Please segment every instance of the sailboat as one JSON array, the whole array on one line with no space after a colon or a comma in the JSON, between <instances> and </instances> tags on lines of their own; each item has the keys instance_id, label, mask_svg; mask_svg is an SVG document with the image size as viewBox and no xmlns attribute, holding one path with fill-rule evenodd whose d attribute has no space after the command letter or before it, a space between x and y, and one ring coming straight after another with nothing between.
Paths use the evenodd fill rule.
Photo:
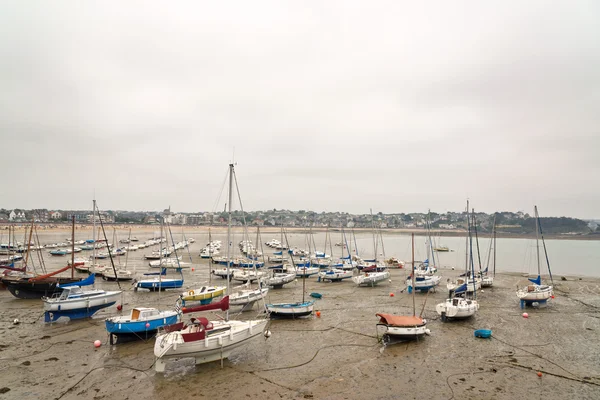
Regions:
<instances>
[{"instance_id":1,"label":"sailboat","mask_svg":"<svg viewBox=\"0 0 600 400\"><path fill-rule=\"evenodd\" d=\"M469 245L471 238L471 216L469 213L469 201L467 200L466 216L468 232L466 236L465 253L465 273L453 280L448 280L446 285L449 292L453 292L458 290L462 290L463 286L466 287L466 292L471 293L476 290L481 290L481 279L478 279L471 271L469 267L469 261L472 257L469 253Z\"/></svg>"},{"instance_id":2,"label":"sailboat","mask_svg":"<svg viewBox=\"0 0 600 400\"><path fill-rule=\"evenodd\" d=\"M47 297L62 292L62 288L70 284L76 284L82 286L94 284L95 277L92 273L88 278L84 279L74 277L74 268L72 264L55 271L41 275L26 274L25 276L6 276L2 277L2 282L6 287L15 297L23 299L39 299L43 297ZM33 258L31 258L31 266L29 260L32 233L34 229L34 223L32 219L32 227L30 233L29 243L23 268L27 271L29 267L33 266ZM71 270L71 277L59 277L55 275L70 270ZM43 263L42 252L39 252L39 257L43 267ZM73 236L74 234L74 219L73 221Z\"/></svg>"},{"instance_id":3,"label":"sailboat","mask_svg":"<svg viewBox=\"0 0 600 400\"><path fill-rule=\"evenodd\" d=\"M517 296L520 300L520 305L522 309L527 305L533 305L534 303L545 304L549 299L554 297L553 290L553 286L542 284L541 277L541 267L539 243L540 235L542 242L547 266L550 279L553 284L553 280L545 244L539 216L537 206L534 207L536 222L536 248L537 270L538 274L536 278L534 279L529 278L530 284L517 290Z\"/></svg>"},{"instance_id":4,"label":"sailboat","mask_svg":"<svg viewBox=\"0 0 600 400\"><path fill-rule=\"evenodd\" d=\"M259 336L265 329L269 320L265 318L245 321L229 319L229 306L224 319L210 321L206 318L193 319L190 324L184 327L176 327L174 331L167 327L165 333L157 335L154 347L154 354L157 358L155 364L155 371L164 372L167 359L174 359L190 357L195 358L195 364L200 364L228 358L232 351L245 343L250 339ZM228 254L231 232L231 208L234 165L229 164L229 189L227 242ZM227 280L227 292L229 292L229 280ZM212 307L212 304L199 307Z\"/></svg>"},{"instance_id":5,"label":"sailboat","mask_svg":"<svg viewBox=\"0 0 600 400\"><path fill-rule=\"evenodd\" d=\"M341 282L342 280L352 278L353 274L352 270L343 269L344 263L342 262L333 264L331 258L329 258L328 267L326 270L321 270L318 275L318 281ZM327 245L327 239L329 235L329 226L326 233L325 250ZM332 242L329 237L330 252L333 254ZM342 258L343 256L343 252L344 246L342 249Z\"/></svg>"},{"instance_id":6,"label":"sailboat","mask_svg":"<svg viewBox=\"0 0 600 400\"><path fill-rule=\"evenodd\" d=\"M373 264L370 266L363 265L359 274L352 277L352 281L358 286L374 286L379 283L388 280L390 277L390 273L385 265L378 261L378 251L377 247L379 234L377 235L373 217L371 211L371 221L373 233L373 238L374 258L371 260L363 260ZM385 258L385 254L383 254L384 260ZM382 242L382 248L383 246L383 240Z\"/></svg>"},{"instance_id":7,"label":"sailboat","mask_svg":"<svg viewBox=\"0 0 600 400\"><path fill-rule=\"evenodd\" d=\"M273 318L296 318L310 315L313 313L314 305L314 300L305 300L306 284L306 276L303 274L302 281L303 284L302 289L302 302L277 303L266 304L266 307L272 319ZM289 243L287 239L287 233L285 236L287 246L289 247ZM293 255L290 254L293 264Z\"/></svg>"},{"instance_id":8,"label":"sailboat","mask_svg":"<svg viewBox=\"0 0 600 400\"><path fill-rule=\"evenodd\" d=\"M471 279L470 283L465 283L451 291L449 297L443 302L436 305L436 311L441 317L442 322L446 322L449 318L456 319L462 319L472 317L479 309L479 305L476 299L477 287L477 282ZM470 275L474 277L474 261L472 245L471 224L468 222L469 257L467 263L467 269L470 264ZM465 275L469 276L469 271L465 271ZM468 293L472 293L472 297L468 298ZM468 290L467 286L471 286L471 290Z\"/></svg>"},{"instance_id":9,"label":"sailboat","mask_svg":"<svg viewBox=\"0 0 600 400\"><path fill-rule=\"evenodd\" d=\"M384 327L385 329L383 336L384 343L389 343L393 340L405 340L416 339L431 332L427 327L427 321L420 316L416 317L415 292L412 290L413 314L408 316L403 316L384 313L377 313L376 316L380 318L377 327ZM414 267L414 232L412 235L412 266L413 270L412 275L413 282L415 278Z\"/></svg>"},{"instance_id":10,"label":"sailboat","mask_svg":"<svg viewBox=\"0 0 600 400\"><path fill-rule=\"evenodd\" d=\"M176 271L180 273L180 278L163 278L163 274L165 276L168 269L161 265L161 273L145 273L146 276L155 276L152 278L148 278L133 281L135 285L134 290L143 289L147 289L151 291L162 291L168 289L178 289L182 287L184 282L183 274L181 268L177 268ZM168 240L165 238L166 248L162 250L162 239L159 244L159 264L162 260L163 254L170 254L168 247ZM163 227L161 224L161 239ZM165 236L166 234L166 227L165 229Z\"/></svg>"},{"instance_id":11,"label":"sailboat","mask_svg":"<svg viewBox=\"0 0 600 400\"><path fill-rule=\"evenodd\" d=\"M488 250L488 255L486 267L480 274L481 282L481 287L489 287L493 286L493 281L495 276L496 262L496 217L494 216L492 232L492 237L490 241L490 246ZM491 275L489 271L490 257L494 258L493 259L493 275Z\"/></svg>"},{"instance_id":12,"label":"sailboat","mask_svg":"<svg viewBox=\"0 0 600 400\"><path fill-rule=\"evenodd\" d=\"M51 297L43 297L45 322L52 322L57 320L61 317L67 317L70 319L80 319L92 317L99 310L110 306L116 303L122 293L122 290L114 291L108 291L92 288L83 288L77 284L61 285L62 292L53 294ZM72 243L75 242L74 238L75 216L72 220L73 224ZM103 224L101 218L99 223Z\"/></svg>"},{"instance_id":13,"label":"sailboat","mask_svg":"<svg viewBox=\"0 0 600 400\"><path fill-rule=\"evenodd\" d=\"M125 266L121 268L120 259L119 260L119 268L113 271L108 270L108 271L105 270L103 274L103 279L107 281L131 281L133 278L133 273L127 269L127 263L129 255L128 251L117 248L115 251L115 254L110 255L125 255ZM117 243L116 229L113 232L113 242ZM125 243L130 243L130 238L125 239ZM131 229L129 232L129 237L131 234Z\"/></svg>"},{"instance_id":14,"label":"sailboat","mask_svg":"<svg viewBox=\"0 0 600 400\"><path fill-rule=\"evenodd\" d=\"M275 257L278 257L277 261L278 265L269 267L270 274L267 278L263 279L263 284L276 289L281 289L284 285L296 281L296 272L289 272L287 267L283 264L285 260L282 250L287 249L287 246L283 245L283 221L281 221L281 240L273 239L268 246L274 248L278 247L282 249L274 252ZM269 261L274 263L272 256L269 256Z\"/></svg>"}]
</instances>

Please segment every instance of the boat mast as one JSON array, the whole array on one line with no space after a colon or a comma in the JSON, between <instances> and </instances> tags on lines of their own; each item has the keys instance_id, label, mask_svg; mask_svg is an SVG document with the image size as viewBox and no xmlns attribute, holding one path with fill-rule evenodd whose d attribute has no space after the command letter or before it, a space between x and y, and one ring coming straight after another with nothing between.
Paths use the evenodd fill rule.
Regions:
<instances>
[{"instance_id":1,"label":"boat mast","mask_svg":"<svg viewBox=\"0 0 600 400\"><path fill-rule=\"evenodd\" d=\"M227 281L226 286L228 295L230 291L229 285L230 275L230 247L231 225L231 207L232 199L233 177L233 171L234 165L229 163L229 181L228 202L227 206L228 210L228 217L227 240L226 265ZM227 309L226 314L226 321L229 321L229 309Z\"/></svg>"},{"instance_id":2,"label":"boat mast","mask_svg":"<svg viewBox=\"0 0 600 400\"><path fill-rule=\"evenodd\" d=\"M373 260L377 261L377 243L375 235L375 228L374 219L371 207L370 209L371 221L372 228L373 244L374 251L373 256Z\"/></svg>"},{"instance_id":3,"label":"boat mast","mask_svg":"<svg viewBox=\"0 0 600 400\"><path fill-rule=\"evenodd\" d=\"M96 245L97 247L96 238L96 215L95 217L96 209L96 201L97 200L93 199L93 210L92 214L93 226L93 239L92 237L93 242L92 265L93 268L96 264Z\"/></svg>"},{"instance_id":4,"label":"boat mast","mask_svg":"<svg viewBox=\"0 0 600 400\"><path fill-rule=\"evenodd\" d=\"M74 279L74 258L75 250L74 252L75 244L75 215L72 215L72 226L71 251L71 279Z\"/></svg>"},{"instance_id":5,"label":"boat mast","mask_svg":"<svg viewBox=\"0 0 600 400\"><path fill-rule=\"evenodd\" d=\"M494 216L493 229L493 251L494 249L493 256L493 272L495 278L496 268L496 216Z\"/></svg>"},{"instance_id":6,"label":"boat mast","mask_svg":"<svg viewBox=\"0 0 600 400\"><path fill-rule=\"evenodd\" d=\"M541 283L539 278L540 278L541 273L540 266L540 261L539 240L539 217L537 209L537 206L534 206L535 215L536 221L536 248L537 260L538 280L538 284L540 284Z\"/></svg>"},{"instance_id":7,"label":"boat mast","mask_svg":"<svg viewBox=\"0 0 600 400\"><path fill-rule=\"evenodd\" d=\"M492 229L492 234L490 238L489 247L487 253L486 269L484 271L487 276L489 273L489 268L490 260L492 256L492 251L493 249L494 260L493 258L494 266L494 277L495 275L495 223L496 217L494 214L494 217Z\"/></svg>"},{"instance_id":8,"label":"boat mast","mask_svg":"<svg viewBox=\"0 0 600 400\"><path fill-rule=\"evenodd\" d=\"M469 238L470 232L469 227L470 229L469 216L469 200L467 200L466 217L467 221L467 225L468 231L466 237L465 258L465 271L466 275L468 273L469 253L469 248L468 250L469 244Z\"/></svg>"},{"instance_id":9,"label":"boat mast","mask_svg":"<svg viewBox=\"0 0 600 400\"><path fill-rule=\"evenodd\" d=\"M537 217L536 219L538 222L539 231L541 236L542 243L544 250L545 257L548 269L548 272L552 283L553 285L553 279L550 267L548 256L542 229L541 224L539 220L539 215L537 212L537 205L535 210Z\"/></svg>"},{"instance_id":10,"label":"boat mast","mask_svg":"<svg viewBox=\"0 0 600 400\"><path fill-rule=\"evenodd\" d=\"M474 267L473 246L472 247L473 243L471 232L471 225L469 221L468 226L469 250L470 258L471 269L470 274L471 272L471 278L473 286L473 299L476 299L476 278L474 272ZM466 277L467 287L468 285L468 273ZM466 293L465 296L466 298Z\"/></svg>"},{"instance_id":11,"label":"boat mast","mask_svg":"<svg viewBox=\"0 0 600 400\"><path fill-rule=\"evenodd\" d=\"M27 250L26 252L24 266L26 271L28 263L29 256L31 244L32 237L34 226L34 216L32 216L32 223L30 231L29 238L27 246Z\"/></svg>"},{"instance_id":12,"label":"boat mast","mask_svg":"<svg viewBox=\"0 0 600 400\"><path fill-rule=\"evenodd\" d=\"M414 233L415 232L411 233L412 243L412 264L411 262L412 268L412 292L413 312L413 317L417 316L416 315L415 291L415 270L414 249Z\"/></svg>"},{"instance_id":13,"label":"boat mast","mask_svg":"<svg viewBox=\"0 0 600 400\"><path fill-rule=\"evenodd\" d=\"M208 262L209 268L209 285L213 286L212 285L212 275L210 265L213 262L212 257L212 244L211 231L211 227L209 226L208 238L209 238L208 248L209 256L209 264ZM211 224L212 222L212 217L211 219Z\"/></svg>"},{"instance_id":14,"label":"boat mast","mask_svg":"<svg viewBox=\"0 0 600 400\"><path fill-rule=\"evenodd\" d=\"M478 256L479 272L480 276L482 274L482 270L481 257L478 239L478 235L476 217L474 209L472 209L472 217L474 232L475 232L476 246Z\"/></svg>"}]
</instances>

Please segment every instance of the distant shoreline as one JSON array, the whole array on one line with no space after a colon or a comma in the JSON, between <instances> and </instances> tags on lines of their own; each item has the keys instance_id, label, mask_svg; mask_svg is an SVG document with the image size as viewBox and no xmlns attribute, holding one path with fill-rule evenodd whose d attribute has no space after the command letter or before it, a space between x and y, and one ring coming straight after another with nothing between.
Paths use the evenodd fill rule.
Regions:
<instances>
[{"instance_id":1,"label":"distant shoreline","mask_svg":"<svg viewBox=\"0 0 600 400\"><path fill-rule=\"evenodd\" d=\"M185 232L204 232L208 233L209 229L213 232L218 233L224 233L228 230L226 226L188 225L171 225L171 231L177 232L182 230ZM103 224L108 229L127 230L131 229L132 232L149 231L160 232L160 225L128 224ZM577 240L600 240L600 235L590 234L545 234L544 239ZM380 232L390 235L407 235L413 233L418 236L426 236L427 230L418 228L414 229L408 228L383 228ZM37 230L43 232L62 231L69 232L73 227L69 224L56 224L47 223L36 225ZM435 229L430 232L435 236L446 237L465 237L467 232L464 230L445 230ZM522 234L502 232L497 232L497 238L531 239L536 237L534 234ZM20 225L4 223L0 225L0 233L3 237L3 231L8 231L8 226L14 226L16 233L23 232L31 225L21 224ZM261 225L260 230L263 233L278 234L281 228L273 226L265 227ZM346 232L366 233L373 231L369 228L345 228ZM306 228L302 227L285 227L285 231L293 233L301 233L306 232ZM93 224L76 224L76 231L87 230L92 230ZM312 232L324 232L328 229L320 227L313 227ZM478 233L481 238L490 238L490 233ZM239 232L243 227L232 227L233 232ZM331 232L340 232L340 228L331 228ZM251 226L247 228L251 231L256 231L256 226Z\"/></svg>"}]
</instances>

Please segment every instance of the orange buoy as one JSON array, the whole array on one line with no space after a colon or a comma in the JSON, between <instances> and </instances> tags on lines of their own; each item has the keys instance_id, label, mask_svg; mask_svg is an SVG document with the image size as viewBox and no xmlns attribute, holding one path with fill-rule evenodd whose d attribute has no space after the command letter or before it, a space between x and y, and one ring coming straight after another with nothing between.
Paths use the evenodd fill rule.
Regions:
<instances>
[{"instance_id":1,"label":"orange buoy","mask_svg":"<svg viewBox=\"0 0 600 400\"><path fill-rule=\"evenodd\" d=\"M319 319L321 315L321 312L320 311L316 311L316 315Z\"/></svg>"},{"instance_id":2,"label":"orange buoy","mask_svg":"<svg viewBox=\"0 0 600 400\"><path fill-rule=\"evenodd\" d=\"M100 340L96 340L95 342L94 340L94 347L99 348L101 346L101 342Z\"/></svg>"},{"instance_id":3,"label":"orange buoy","mask_svg":"<svg viewBox=\"0 0 600 400\"><path fill-rule=\"evenodd\" d=\"M191 268L191 271L194 272L195 270L195 268Z\"/></svg>"},{"instance_id":4,"label":"orange buoy","mask_svg":"<svg viewBox=\"0 0 600 400\"><path fill-rule=\"evenodd\" d=\"M394 297L394 293L390 293L389 295L390 297Z\"/></svg>"},{"instance_id":5,"label":"orange buoy","mask_svg":"<svg viewBox=\"0 0 600 400\"><path fill-rule=\"evenodd\" d=\"M526 312L522 314L523 318L528 318L528 312L527 314Z\"/></svg>"},{"instance_id":6,"label":"orange buoy","mask_svg":"<svg viewBox=\"0 0 600 400\"><path fill-rule=\"evenodd\" d=\"M553 299L556 297L553 295L550 297Z\"/></svg>"},{"instance_id":7,"label":"orange buoy","mask_svg":"<svg viewBox=\"0 0 600 400\"><path fill-rule=\"evenodd\" d=\"M537 374L537 376L541 378L543 374L541 373L543 372L538 371Z\"/></svg>"}]
</instances>

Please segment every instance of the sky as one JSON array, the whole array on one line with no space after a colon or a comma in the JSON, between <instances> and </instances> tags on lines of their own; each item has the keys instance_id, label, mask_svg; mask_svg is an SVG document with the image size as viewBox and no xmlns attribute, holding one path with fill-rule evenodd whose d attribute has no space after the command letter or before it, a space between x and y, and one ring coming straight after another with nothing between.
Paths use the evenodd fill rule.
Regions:
<instances>
[{"instance_id":1,"label":"sky","mask_svg":"<svg viewBox=\"0 0 600 400\"><path fill-rule=\"evenodd\" d=\"M531 1L321 1L139 2L71 1L36 2L4 1L0 6L0 150L4 177L0 192L0 208L91 209L94 196L101 210L131 210L216 211L224 208L228 164L233 162L244 210L279 209L346 212L357 214L464 210L467 197L478 212L521 211L531 213L537 204L541 215L600 219L600 36L600 1Z\"/></svg>"}]
</instances>

